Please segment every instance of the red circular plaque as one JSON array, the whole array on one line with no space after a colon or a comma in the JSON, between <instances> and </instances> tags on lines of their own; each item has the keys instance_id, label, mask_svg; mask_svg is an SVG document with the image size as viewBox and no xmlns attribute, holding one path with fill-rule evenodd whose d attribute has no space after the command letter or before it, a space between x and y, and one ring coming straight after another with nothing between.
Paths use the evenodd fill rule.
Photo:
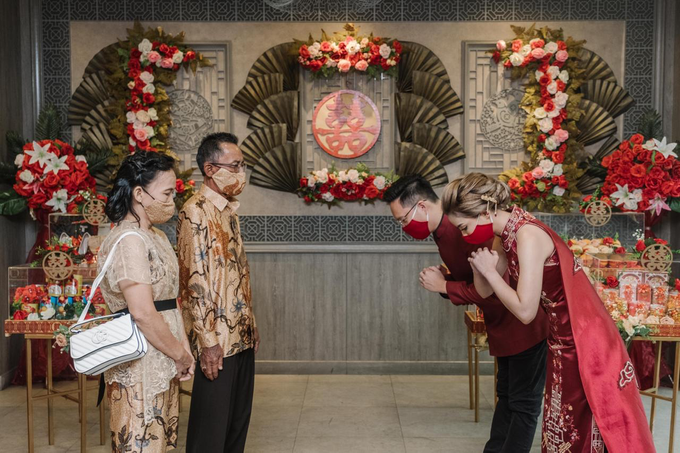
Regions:
<instances>
[{"instance_id":1,"label":"red circular plaque","mask_svg":"<svg viewBox=\"0 0 680 453\"><path fill-rule=\"evenodd\" d=\"M368 152L375 144L380 134L381 124L378 109L371 99L362 93L351 90L341 90L332 93L322 99L314 110L312 125L313 134L320 147L329 154L337 158L346 159L356 158Z\"/></svg>"}]
</instances>

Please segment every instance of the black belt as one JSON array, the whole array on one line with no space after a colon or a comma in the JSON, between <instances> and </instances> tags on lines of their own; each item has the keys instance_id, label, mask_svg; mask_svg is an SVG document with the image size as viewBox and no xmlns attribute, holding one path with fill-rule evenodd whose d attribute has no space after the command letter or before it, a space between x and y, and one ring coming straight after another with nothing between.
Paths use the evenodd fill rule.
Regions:
<instances>
[{"instance_id":1,"label":"black belt","mask_svg":"<svg viewBox=\"0 0 680 453\"><path fill-rule=\"evenodd\" d=\"M166 299L168 300L154 301L154 305L157 311L160 312L170 310L177 308L177 299ZM104 372L100 376L99 388L98 395L97 406L99 406L104 397L105 389ZM126 308L115 312L115 314L129 314L129 310L130 309Z\"/></svg>"}]
</instances>

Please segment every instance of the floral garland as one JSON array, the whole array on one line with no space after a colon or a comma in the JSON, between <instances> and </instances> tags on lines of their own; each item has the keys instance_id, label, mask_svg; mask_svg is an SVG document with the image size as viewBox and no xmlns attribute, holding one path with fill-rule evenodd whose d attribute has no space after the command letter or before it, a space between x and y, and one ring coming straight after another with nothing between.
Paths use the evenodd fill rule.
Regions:
<instances>
[{"instance_id":1,"label":"floral garland","mask_svg":"<svg viewBox=\"0 0 680 453\"><path fill-rule=\"evenodd\" d=\"M316 40L310 35L307 42L296 41L298 58L298 62L306 69L311 71L314 75L328 78L338 73L347 73L351 70L368 74L371 78L378 78L383 74L396 77L398 73L397 66L401 58L402 46L397 40L392 40L371 35L367 36L357 36L358 29L351 24L346 24L345 29L346 33L337 33L330 38L322 29L322 36L320 40Z\"/></svg>"},{"instance_id":2,"label":"floral garland","mask_svg":"<svg viewBox=\"0 0 680 453\"><path fill-rule=\"evenodd\" d=\"M128 30L128 40L120 42L115 62L111 65L117 68L108 79L114 100L112 108L115 117L109 126L109 132L117 139L112 150L121 160L128 152L133 153L138 149L148 151L169 151L167 143L168 129L171 124L170 114L171 104L163 85L172 85L176 78L176 73L182 66L195 72L198 66L209 66L210 62L192 49L182 45L184 38L183 32L176 36L164 32L161 27L144 31L140 23L136 22L133 28Z\"/></svg>"},{"instance_id":3,"label":"floral garland","mask_svg":"<svg viewBox=\"0 0 680 453\"><path fill-rule=\"evenodd\" d=\"M518 204L529 210L568 212L581 195L575 184L584 172L578 168L576 157L582 147L574 138L578 133L576 122L583 112L579 107L581 95L575 93L583 81L582 71L577 67L577 60L583 41L577 42L570 37L565 40L561 29L553 30L546 27L537 29L533 26L528 29L513 26L516 37L508 46L504 40L499 40L492 57L497 63L501 62L505 68L512 69L512 79L517 80L529 76L521 106L528 113L524 130L524 143L530 159L519 167L505 172L500 177L510 185L512 199Z\"/></svg>"},{"instance_id":4,"label":"floral garland","mask_svg":"<svg viewBox=\"0 0 680 453\"><path fill-rule=\"evenodd\" d=\"M84 156L75 155L72 147L68 144L59 140L42 140L38 142L27 143L23 148L23 153L16 155L15 164L18 168L16 175L16 182L13 187L14 191L25 199L26 206L30 209L33 215L39 214L43 215L54 212L79 212L87 200L96 195L95 189L96 181L89 173L87 161Z\"/></svg>"},{"instance_id":5,"label":"floral garland","mask_svg":"<svg viewBox=\"0 0 680 453\"><path fill-rule=\"evenodd\" d=\"M322 203L330 207L337 204L341 201L361 201L365 203L369 203L382 198L384 193L396 179L393 174L371 173L370 169L364 164L359 164L357 167L339 171L333 167L311 172L309 176L301 178L298 193L307 204Z\"/></svg>"}]
</instances>

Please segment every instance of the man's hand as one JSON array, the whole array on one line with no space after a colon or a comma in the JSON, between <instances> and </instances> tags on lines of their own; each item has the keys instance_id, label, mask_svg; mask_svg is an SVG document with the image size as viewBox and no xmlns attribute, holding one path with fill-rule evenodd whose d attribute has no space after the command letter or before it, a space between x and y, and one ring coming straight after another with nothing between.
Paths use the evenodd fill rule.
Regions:
<instances>
[{"instance_id":1,"label":"man's hand","mask_svg":"<svg viewBox=\"0 0 680 453\"><path fill-rule=\"evenodd\" d=\"M211 381L217 378L218 372L222 370L223 358L223 348L218 344L216 345L202 350L200 354L200 360L201 368L205 376Z\"/></svg>"},{"instance_id":2,"label":"man's hand","mask_svg":"<svg viewBox=\"0 0 680 453\"><path fill-rule=\"evenodd\" d=\"M253 336L254 352L256 355L259 350L260 342L260 336L259 331L257 327L255 327L253 332Z\"/></svg>"},{"instance_id":3,"label":"man's hand","mask_svg":"<svg viewBox=\"0 0 680 453\"><path fill-rule=\"evenodd\" d=\"M439 293L446 293L446 281L442 273L439 268L435 267L430 267L424 269L420 274L419 278L421 286L422 286L429 291Z\"/></svg>"},{"instance_id":4,"label":"man's hand","mask_svg":"<svg viewBox=\"0 0 680 453\"><path fill-rule=\"evenodd\" d=\"M486 247L475 252L472 252L468 259L471 264L473 269L486 278L493 273L498 273L497 268L499 258L498 253L494 250L489 251Z\"/></svg>"}]
</instances>

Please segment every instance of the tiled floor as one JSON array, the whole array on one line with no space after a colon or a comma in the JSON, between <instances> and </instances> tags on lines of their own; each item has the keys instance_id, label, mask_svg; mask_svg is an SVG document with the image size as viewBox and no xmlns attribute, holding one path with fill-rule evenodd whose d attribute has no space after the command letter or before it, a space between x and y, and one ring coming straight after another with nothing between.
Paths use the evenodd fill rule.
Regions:
<instances>
[{"instance_id":1,"label":"tiled floor","mask_svg":"<svg viewBox=\"0 0 680 453\"><path fill-rule=\"evenodd\" d=\"M487 438L492 414L492 383L490 377L482 377L480 423L473 423L473 412L469 410L467 376L379 376L323 375L301 376L259 375L256 380L254 408L246 452L326 453L341 452L364 453L481 452ZM36 428L35 443L37 452L78 452L80 448L76 405L60 399L56 404L56 446L47 446L46 402L37 403L34 421ZM0 452L26 452L26 420L25 387L10 387L0 393ZM666 452L671 404L662 402L657 406L658 422L654 435L659 452ZM98 446L98 412L92 409L88 415L88 452L109 452L110 445ZM185 397L185 412L180 414L180 451L184 451L189 400ZM539 435L537 431L533 452L539 452ZM75 383L58 383L59 388L72 387ZM91 402L96 396L93 390L89 395ZM649 409L649 398L643 398L645 405ZM680 452L680 444L675 451Z\"/></svg>"}]
</instances>

